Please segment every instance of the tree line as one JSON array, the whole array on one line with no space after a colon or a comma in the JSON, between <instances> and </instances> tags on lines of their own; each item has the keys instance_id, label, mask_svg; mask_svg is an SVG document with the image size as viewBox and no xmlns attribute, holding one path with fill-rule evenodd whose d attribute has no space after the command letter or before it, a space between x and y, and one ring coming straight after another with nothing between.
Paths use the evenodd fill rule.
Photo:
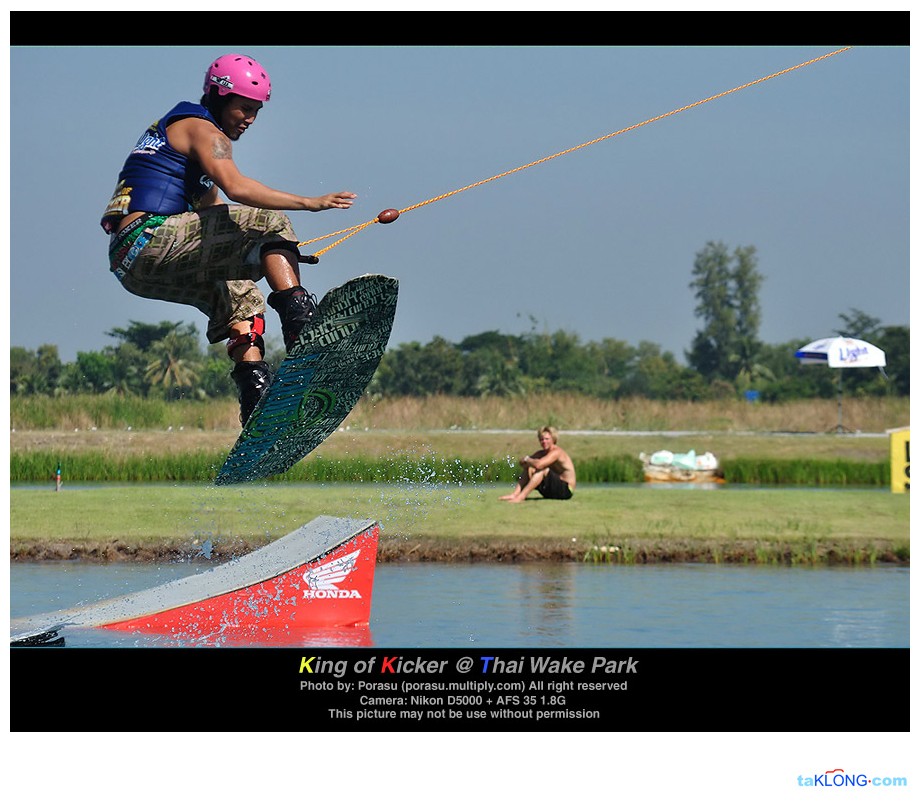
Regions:
<instances>
[{"instance_id":1,"label":"tree line","mask_svg":"<svg viewBox=\"0 0 920 806\"><path fill-rule=\"evenodd\" d=\"M763 279L756 267L756 250L750 246L731 249L721 242L710 242L696 255L690 285L697 303L694 313L701 323L682 362L653 342L641 341L637 346L615 338L583 342L577 334L563 330L512 335L489 330L452 342L437 336L426 344L411 342L388 348L367 391L380 396L424 396L438 394L462 396L517 396L543 392L571 392L602 398L641 397L651 399L706 400L745 396L770 402L835 396L840 382L848 395L909 395L909 327L888 325L856 308L841 314L837 334L869 341L886 352L885 373L866 368L838 372L822 366L802 366L793 354L809 337L769 346L758 339L761 315L758 294ZM195 324L165 321L155 324L131 321L128 327L105 332L115 342L99 351L79 352L75 362L61 362L56 345L43 345L36 350L11 346L10 378L12 395L115 394L203 400L235 396L235 387L229 376L230 364L223 345L204 346ZM269 339L267 360L277 366L284 357L283 347Z\"/></svg>"}]
</instances>

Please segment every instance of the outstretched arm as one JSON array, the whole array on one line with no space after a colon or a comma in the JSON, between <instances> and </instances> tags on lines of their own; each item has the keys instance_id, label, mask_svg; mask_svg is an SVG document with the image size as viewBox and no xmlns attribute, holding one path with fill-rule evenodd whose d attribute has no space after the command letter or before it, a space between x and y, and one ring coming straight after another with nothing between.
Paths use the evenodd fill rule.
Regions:
<instances>
[{"instance_id":1,"label":"outstretched arm","mask_svg":"<svg viewBox=\"0 0 920 806\"><path fill-rule=\"evenodd\" d=\"M210 123L200 118L186 118L171 125L169 135L171 144L179 151L196 160L224 195L231 201L263 209L321 211L329 209L348 209L357 195L346 190L314 197L303 196L274 189L241 173L233 160L231 140ZM215 196L213 203L218 203Z\"/></svg>"}]
</instances>

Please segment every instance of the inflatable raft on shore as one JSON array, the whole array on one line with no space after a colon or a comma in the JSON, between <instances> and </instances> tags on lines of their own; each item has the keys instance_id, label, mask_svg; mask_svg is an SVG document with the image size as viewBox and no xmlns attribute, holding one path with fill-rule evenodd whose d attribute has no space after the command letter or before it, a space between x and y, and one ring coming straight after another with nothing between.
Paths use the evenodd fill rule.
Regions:
<instances>
[{"instance_id":1,"label":"inflatable raft on shore","mask_svg":"<svg viewBox=\"0 0 920 806\"><path fill-rule=\"evenodd\" d=\"M651 454L640 453L639 457L643 464L645 482L719 483L725 483L724 475L715 456L708 452L698 455L692 450L687 453L674 453L665 449Z\"/></svg>"}]
</instances>

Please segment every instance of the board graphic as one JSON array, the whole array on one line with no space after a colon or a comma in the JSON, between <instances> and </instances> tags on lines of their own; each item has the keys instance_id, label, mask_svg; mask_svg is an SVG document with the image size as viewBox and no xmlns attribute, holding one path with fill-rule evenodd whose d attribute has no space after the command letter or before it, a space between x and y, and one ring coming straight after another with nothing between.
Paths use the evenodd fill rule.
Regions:
<instances>
[{"instance_id":1,"label":"board graphic","mask_svg":"<svg viewBox=\"0 0 920 806\"><path fill-rule=\"evenodd\" d=\"M336 430L358 401L372 378L386 349L395 315L398 292L398 280L381 275L363 275L329 291L319 303L317 312L279 367L268 391L257 406L215 479L217 485L249 482L284 472L314 449Z\"/></svg>"}]
</instances>

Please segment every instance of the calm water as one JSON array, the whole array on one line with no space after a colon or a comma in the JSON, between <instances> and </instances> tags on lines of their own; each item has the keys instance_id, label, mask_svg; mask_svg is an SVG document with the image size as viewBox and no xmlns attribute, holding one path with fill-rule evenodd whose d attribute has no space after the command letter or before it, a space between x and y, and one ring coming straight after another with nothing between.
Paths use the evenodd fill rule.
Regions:
<instances>
[{"instance_id":1,"label":"calm water","mask_svg":"<svg viewBox=\"0 0 920 806\"><path fill-rule=\"evenodd\" d=\"M909 646L909 568L893 567L869 568L783 568L713 565L600 566L580 564L385 564L377 566L370 629L358 638L348 630L317 635L309 645L346 646L354 644L427 648L480 646L489 647L782 648L876 648ZM10 564L11 617L49 612L141 590L203 570L186 564L154 565L60 563ZM114 633L104 630L74 630L65 632L67 647L170 646L170 639Z\"/></svg>"}]
</instances>

